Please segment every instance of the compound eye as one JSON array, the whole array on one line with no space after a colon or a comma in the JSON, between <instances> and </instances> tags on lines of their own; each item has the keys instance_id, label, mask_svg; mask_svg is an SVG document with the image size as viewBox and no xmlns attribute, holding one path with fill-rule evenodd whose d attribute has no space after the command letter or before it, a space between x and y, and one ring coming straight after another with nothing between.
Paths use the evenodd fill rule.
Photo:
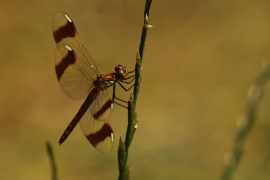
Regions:
<instances>
[{"instance_id":1,"label":"compound eye","mask_svg":"<svg viewBox=\"0 0 270 180\"><path fill-rule=\"evenodd\" d=\"M128 73L127 68L121 65L117 65L115 68L115 73L116 73L120 76L125 77L127 74Z\"/></svg>"},{"instance_id":2,"label":"compound eye","mask_svg":"<svg viewBox=\"0 0 270 180\"><path fill-rule=\"evenodd\" d=\"M123 66L122 65L118 65L115 67L115 71L118 72L122 69L123 69Z\"/></svg>"},{"instance_id":3,"label":"compound eye","mask_svg":"<svg viewBox=\"0 0 270 180\"><path fill-rule=\"evenodd\" d=\"M121 71L121 73L125 73L126 74L128 72L126 67L123 67Z\"/></svg>"}]
</instances>

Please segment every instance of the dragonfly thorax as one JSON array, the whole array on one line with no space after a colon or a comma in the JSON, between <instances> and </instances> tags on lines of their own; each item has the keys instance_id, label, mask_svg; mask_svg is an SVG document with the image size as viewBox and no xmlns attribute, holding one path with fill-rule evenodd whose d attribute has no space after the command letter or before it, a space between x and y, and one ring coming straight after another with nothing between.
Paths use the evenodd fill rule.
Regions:
<instances>
[{"instance_id":1,"label":"dragonfly thorax","mask_svg":"<svg viewBox=\"0 0 270 180\"><path fill-rule=\"evenodd\" d=\"M96 86L100 87L100 90L104 90L114 85L116 78L115 79L115 74L113 73L103 73L105 74L100 74L97 78L96 82Z\"/></svg>"},{"instance_id":2,"label":"dragonfly thorax","mask_svg":"<svg viewBox=\"0 0 270 180\"><path fill-rule=\"evenodd\" d=\"M123 80L128 75L128 71L127 68L121 65L117 65L115 68L115 72L111 73L106 73L98 75L96 82L95 81L96 86L101 87L100 91L101 90L104 90L114 85L115 83L115 82Z\"/></svg>"}]
</instances>

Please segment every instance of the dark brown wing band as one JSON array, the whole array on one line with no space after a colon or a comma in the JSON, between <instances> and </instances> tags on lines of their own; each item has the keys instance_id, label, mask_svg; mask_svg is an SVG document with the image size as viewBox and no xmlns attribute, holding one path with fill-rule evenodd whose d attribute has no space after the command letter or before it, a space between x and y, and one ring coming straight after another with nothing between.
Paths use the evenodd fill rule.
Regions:
<instances>
[{"instance_id":1,"label":"dark brown wing band","mask_svg":"<svg viewBox=\"0 0 270 180\"><path fill-rule=\"evenodd\" d=\"M68 52L66 56L62 58L62 60L55 66L55 70L57 75L58 82L62 76L63 75L65 71L70 65L75 64L76 60L76 56L73 50L69 47L69 49L66 47L68 50Z\"/></svg>"},{"instance_id":2,"label":"dark brown wing band","mask_svg":"<svg viewBox=\"0 0 270 180\"><path fill-rule=\"evenodd\" d=\"M113 103L111 99L107 100L105 104L102 106L100 110L98 110L94 115L93 113L93 117L96 119L99 119L101 115L102 116L109 108L110 110L112 103Z\"/></svg>"},{"instance_id":3,"label":"dark brown wing band","mask_svg":"<svg viewBox=\"0 0 270 180\"><path fill-rule=\"evenodd\" d=\"M56 30L53 33L54 38L56 43L58 43L63 39L69 37L75 37L77 33L76 27L75 26L72 20L70 23L70 21L68 21L72 19L68 19L67 18L66 16L67 22L66 20L66 24L60 27ZM67 16L66 14L64 15Z\"/></svg>"},{"instance_id":4,"label":"dark brown wing band","mask_svg":"<svg viewBox=\"0 0 270 180\"><path fill-rule=\"evenodd\" d=\"M103 142L106 138L111 138L109 139L113 138L111 137L113 133L113 131L110 125L111 124L105 123L104 124L101 129L97 131L94 133L90 134L87 136L86 136L87 138L95 148L99 143ZM113 142L113 139L112 140Z\"/></svg>"}]
</instances>

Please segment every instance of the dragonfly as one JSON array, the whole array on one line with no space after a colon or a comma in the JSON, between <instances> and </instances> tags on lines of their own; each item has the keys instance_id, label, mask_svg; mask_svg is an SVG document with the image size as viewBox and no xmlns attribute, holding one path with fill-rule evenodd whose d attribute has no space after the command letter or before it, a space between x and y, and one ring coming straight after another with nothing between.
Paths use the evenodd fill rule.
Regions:
<instances>
[{"instance_id":1,"label":"dragonfly","mask_svg":"<svg viewBox=\"0 0 270 180\"><path fill-rule=\"evenodd\" d=\"M129 74L135 71L128 71L126 67L122 65L117 65L113 71L115 72L99 74L97 67L92 58L83 45L80 43L77 30L73 21L65 12L57 12L53 18L53 35L57 48L55 60L55 70L59 84L63 92L71 99L80 99L87 96L77 113L65 130L59 141L60 145L66 140L78 123L79 123L81 129L88 141L98 150L103 153L109 153L112 149L114 141L114 137L113 130L110 124L107 120L113 108L114 103L124 107L126 107L115 100L125 101L115 96L115 85L118 84L126 91L130 90L135 84L126 89L121 82L128 84L134 81L134 76ZM107 90L109 87L113 87L112 99L109 97Z\"/></svg>"}]
</instances>

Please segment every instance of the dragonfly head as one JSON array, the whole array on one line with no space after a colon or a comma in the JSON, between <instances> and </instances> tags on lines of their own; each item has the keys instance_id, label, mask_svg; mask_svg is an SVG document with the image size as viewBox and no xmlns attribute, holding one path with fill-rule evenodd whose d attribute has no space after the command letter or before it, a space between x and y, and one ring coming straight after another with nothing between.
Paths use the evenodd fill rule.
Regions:
<instances>
[{"instance_id":1,"label":"dragonfly head","mask_svg":"<svg viewBox=\"0 0 270 180\"><path fill-rule=\"evenodd\" d=\"M115 73L116 77L121 79L126 77L128 75L128 71L127 68L121 65L117 65L115 68Z\"/></svg>"}]
</instances>

